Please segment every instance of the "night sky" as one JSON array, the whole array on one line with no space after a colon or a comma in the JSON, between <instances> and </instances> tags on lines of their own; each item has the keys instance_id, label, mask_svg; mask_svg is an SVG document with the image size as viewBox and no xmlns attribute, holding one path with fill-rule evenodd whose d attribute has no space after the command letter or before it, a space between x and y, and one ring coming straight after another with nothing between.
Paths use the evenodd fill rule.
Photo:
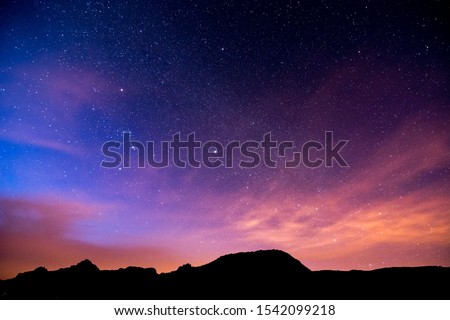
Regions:
<instances>
[{"instance_id":1,"label":"night sky","mask_svg":"<svg viewBox=\"0 0 450 320\"><path fill-rule=\"evenodd\" d=\"M393 266L450 265L450 72L449 4L444 1L155 1L3 1L0 8L0 278L8 278L41 265L53 270L89 258L101 268L116 268L134 265L157 268L159 272L172 270L185 263L200 265L227 253L274 248L285 250L311 269L370 269ZM131 168L101 169L101 145L108 140L121 140L123 132L130 132L133 140L161 142L179 131L183 139L193 131L199 141L259 140L269 131L275 140L293 140L298 146L311 139L323 141L325 131L333 131L335 139L350 140L341 153L350 167L288 168L186 168L136 168L137 157L133 152Z\"/></svg>"}]
</instances>

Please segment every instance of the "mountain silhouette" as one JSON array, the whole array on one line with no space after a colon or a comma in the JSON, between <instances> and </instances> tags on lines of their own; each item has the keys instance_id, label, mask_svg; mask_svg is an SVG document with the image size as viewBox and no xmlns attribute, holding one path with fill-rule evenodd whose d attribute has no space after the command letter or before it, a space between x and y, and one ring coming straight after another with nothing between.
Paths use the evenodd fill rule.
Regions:
<instances>
[{"instance_id":1,"label":"mountain silhouette","mask_svg":"<svg viewBox=\"0 0 450 320\"><path fill-rule=\"evenodd\" d=\"M311 271L300 262L285 252L277 250L260 250L262 251L229 254L221 257L207 264L197 267L186 264L172 272L158 274L154 268L131 267L115 270L101 270L89 260L82 261L76 265L50 272L42 266L33 271L21 273L12 279L0 281L0 298L5 299L450 299L450 294L447 290L450 268L438 267L422 267L388 268L369 271Z\"/></svg>"}]
</instances>

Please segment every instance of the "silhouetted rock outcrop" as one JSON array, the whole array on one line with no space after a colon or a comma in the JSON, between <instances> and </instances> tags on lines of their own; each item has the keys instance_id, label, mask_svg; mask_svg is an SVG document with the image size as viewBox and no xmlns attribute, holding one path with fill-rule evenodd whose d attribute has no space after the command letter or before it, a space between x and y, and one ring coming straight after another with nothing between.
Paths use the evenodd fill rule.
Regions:
<instances>
[{"instance_id":1,"label":"silhouetted rock outcrop","mask_svg":"<svg viewBox=\"0 0 450 320\"><path fill-rule=\"evenodd\" d=\"M59 269L62 271L67 271L81 273L87 273L98 272L101 270L89 260L86 259L78 263L77 265L69 267L70 268L64 269Z\"/></svg>"},{"instance_id":2,"label":"silhouetted rock outcrop","mask_svg":"<svg viewBox=\"0 0 450 320\"><path fill-rule=\"evenodd\" d=\"M203 266L193 267L189 264L185 264L173 272L158 274L154 268L129 267L124 269L102 271L89 260L85 260L74 266L53 271L40 267L30 272L21 273L14 279L0 281L0 298L5 299L450 299L450 294L447 290L450 268L437 267L389 268L370 271L311 271L297 260L285 252L277 250L260 251L225 255Z\"/></svg>"},{"instance_id":3,"label":"silhouetted rock outcrop","mask_svg":"<svg viewBox=\"0 0 450 320\"><path fill-rule=\"evenodd\" d=\"M224 271L227 273L254 273L270 275L271 274L287 273L310 272L310 270L293 257L287 253L279 250L262 250L254 252L244 252L225 255L199 268L209 272L220 272Z\"/></svg>"}]
</instances>

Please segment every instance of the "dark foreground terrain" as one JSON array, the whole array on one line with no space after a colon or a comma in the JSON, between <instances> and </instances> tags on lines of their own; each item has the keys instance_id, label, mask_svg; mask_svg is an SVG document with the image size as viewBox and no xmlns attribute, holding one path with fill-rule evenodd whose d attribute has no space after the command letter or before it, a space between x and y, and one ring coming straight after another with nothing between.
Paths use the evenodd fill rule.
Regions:
<instances>
[{"instance_id":1,"label":"dark foreground terrain","mask_svg":"<svg viewBox=\"0 0 450 320\"><path fill-rule=\"evenodd\" d=\"M19 274L15 279L0 281L0 298L5 299L450 299L450 293L448 289L450 282L450 268L436 267L390 268L367 271L311 271L287 253L274 250L232 254L223 256L212 262L199 267L185 265L170 273L157 274L156 269L133 267L111 271L100 270L87 259L76 265L55 271L49 271L41 267L33 271Z\"/></svg>"}]
</instances>

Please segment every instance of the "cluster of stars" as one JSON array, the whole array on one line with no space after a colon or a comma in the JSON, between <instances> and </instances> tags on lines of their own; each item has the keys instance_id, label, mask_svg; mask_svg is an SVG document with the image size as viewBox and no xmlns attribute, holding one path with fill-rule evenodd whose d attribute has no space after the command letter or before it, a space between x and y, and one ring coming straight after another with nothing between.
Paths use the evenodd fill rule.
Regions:
<instances>
[{"instance_id":1,"label":"cluster of stars","mask_svg":"<svg viewBox=\"0 0 450 320\"><path fill-rule=\"evenodd\" d=\"M88 258L107 268L132 264L149 265L168 271L187 261L200 264L225 253L274 247L291 253L312 269L346 269L404 265L449 264L449 161L448 154L449 118L448 71L450 52L445 5L439 1L422 3L307 1L120 1L54 2L40 0L26 6L12 1L2 11L0 55L0 264L0 278L41 265L57 267ZM258 140L269 131L277 141L293 141L298 145L323 138L324 131L333 131L337 139L350 139L344 153L350 168L289 169L260 167L253 169L133 168L100 169L102 143L122 138L122 132L132 132L134 140L161 142L180 132L183 137L194 131L200 141Z\"/></svg>"}]
</instances>

